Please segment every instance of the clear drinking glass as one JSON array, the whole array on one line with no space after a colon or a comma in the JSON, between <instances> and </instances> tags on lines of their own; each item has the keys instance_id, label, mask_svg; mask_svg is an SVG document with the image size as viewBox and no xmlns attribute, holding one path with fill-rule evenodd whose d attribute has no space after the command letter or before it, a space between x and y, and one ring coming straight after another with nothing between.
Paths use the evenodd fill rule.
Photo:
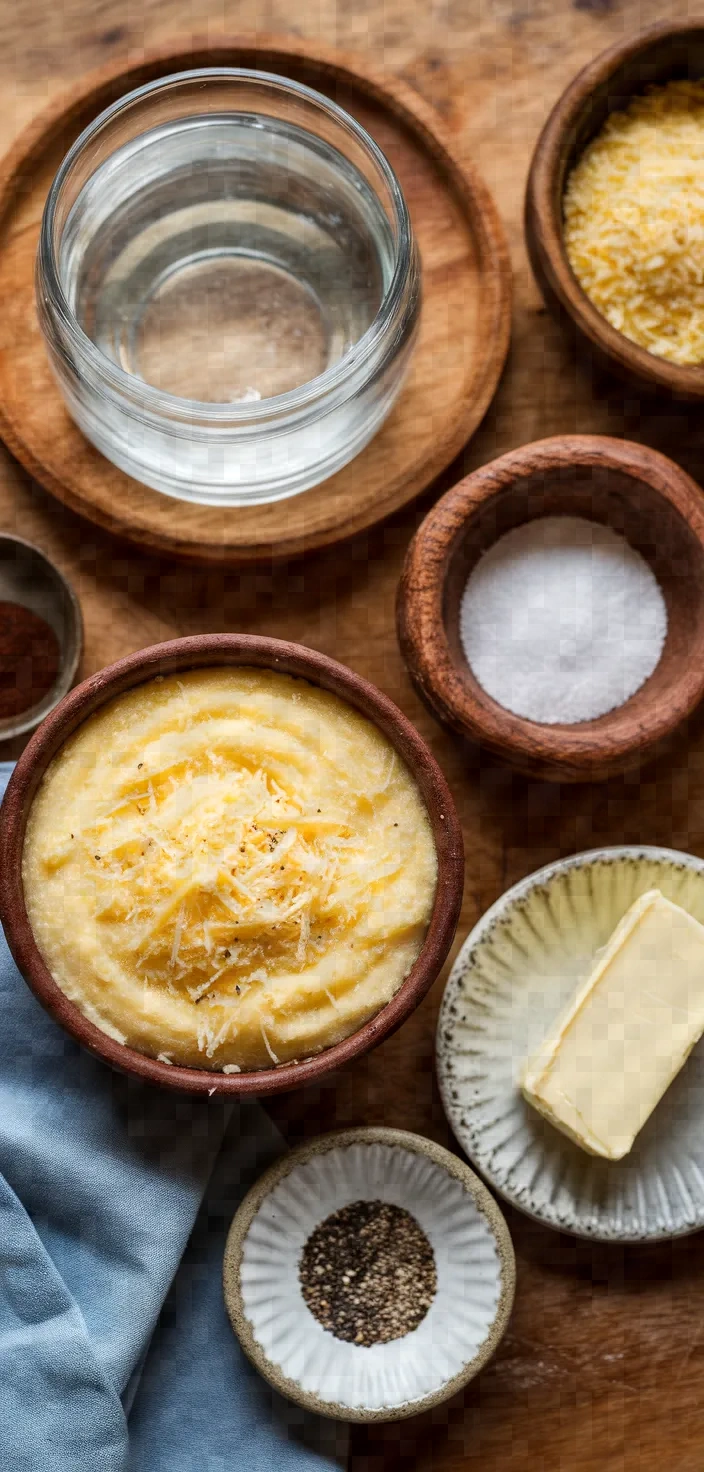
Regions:
<instances>
[{"instance_id":1,"label":"clear drinking glass","mask_svg":"<svg viewBox=\"0 0 704 1472\"><path fill-rule=\"evenodd\" d=\"M39 319L67 408L80 428L106 457L146 485L183 499L221 505L248 504L290 496L322 481L354 457L378 430L398 394L412 350L420 307L420 269L406 204L392 168L366 131L335 104L303 85L267 74L235 69L210 69L177 74L136 90L102 113L74 143L54 180L44 212L36 267Z\"/></svg>"}]
</instances>

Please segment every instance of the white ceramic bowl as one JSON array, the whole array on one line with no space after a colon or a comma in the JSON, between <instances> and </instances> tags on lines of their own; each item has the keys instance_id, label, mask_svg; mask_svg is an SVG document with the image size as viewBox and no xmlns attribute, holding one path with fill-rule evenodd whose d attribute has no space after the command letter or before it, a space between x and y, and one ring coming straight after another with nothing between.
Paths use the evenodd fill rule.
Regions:
<instances>
[{"instance_id":1,"label":"white ceramic bowl","mask_svg":"<svg viewBox=\"0 0 704 1472\"><path fill-rule=\"evenodd\" d=\"M656 887L704 924L704 861L691 855L654 847L623 847L591 851L557 861L527 877L504 894L479 921L459 953L445 991L437 1031L437 1071L446 1114L463 1149L493 1187L512 1204L546 1224L585 1237L604 1241L645 1242L685 1234L704 1226L704 1038L696 1048L638 1136L630 1153L619 1163L597 1159L582 1150L542 1118L523 1098L518 1084L524 1061L536 1048L628 908L641 893Z\"/></svg>"},{"instance_id":2,"label":"white ceramic bowl","mask_svg":"<svg viewBox=\"0 0 704 1472\"><path fill-rule=\"evenodd\" d=\"M410 1133L382 1128L362 1128L323 1136L284 1157L267 1172L245 1198L231 1225L224 1261L224 1291L231 1322L246 1353L265 1378L292 1401L329 1417L350 1421L389 1421L412 1415L444 1401L476 1375L495 1350L505 1330L512 1304L515 1279L514 1255L506 1223L489 1192L463 1162L434 1143ZM402 1338L367 1348L339 1339L320 1325L303 1299L298 1273L301 1252L310 1234L325 1218L347 1204L364 1199L390 1202L411 1212L429 1239L435 1255L438 1291L421 1325Z\"/></svg>"}]
</instances>

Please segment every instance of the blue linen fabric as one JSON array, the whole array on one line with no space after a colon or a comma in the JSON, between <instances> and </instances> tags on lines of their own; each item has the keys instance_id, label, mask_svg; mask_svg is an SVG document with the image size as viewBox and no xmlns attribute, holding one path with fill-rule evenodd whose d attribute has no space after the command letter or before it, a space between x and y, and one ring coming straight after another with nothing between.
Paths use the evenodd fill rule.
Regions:
<instances>
[{"instance_id":1,"label":"blue linen fabric","mask_svg":"<svg viewBox=\"0 0 704 1472\"><path fill-rule=\"evenodd\" d=\"M260 1105L231 1106L219 1099L193 1100L119 1076L81 1049L45 1014L19 975L0 932L0 1467L3 1472L263 1472L329 1472L346 1464L346 1429L304 1414L275 1395L245 1360L227 1320L222 1297L221 1266L227 1228L245 1190L282 1147L282 1141ZM0 796L12 766L0 762Z\"/></svg>"}]
</instances>

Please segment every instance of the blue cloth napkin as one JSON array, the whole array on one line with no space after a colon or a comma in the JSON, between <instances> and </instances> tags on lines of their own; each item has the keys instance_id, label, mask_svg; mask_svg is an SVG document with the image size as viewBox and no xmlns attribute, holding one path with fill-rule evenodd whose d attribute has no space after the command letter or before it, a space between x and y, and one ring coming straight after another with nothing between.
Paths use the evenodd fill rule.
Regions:
<instances>
[{"instance_id":1,"label":"blue cloth napkin","mask_svg":"<svg viewBox=\"0 0 704 1472\"><path fill-rule=\"evenodd\" d=\"M227 1228L245 1190L283 1146L280 1136L257 1103L233 1107L216 1098L196 1101L119 1076L78 1047L43 1011L22 980L0 932L0 1464L2 1472L264 1472L324 1472L346 1465L346 1429L306 1415L276 1396L247 1363L227 1321L222 1298L221 1267ZM12 766L0 762L0 796Z\"/></svg>"}]
</instances>

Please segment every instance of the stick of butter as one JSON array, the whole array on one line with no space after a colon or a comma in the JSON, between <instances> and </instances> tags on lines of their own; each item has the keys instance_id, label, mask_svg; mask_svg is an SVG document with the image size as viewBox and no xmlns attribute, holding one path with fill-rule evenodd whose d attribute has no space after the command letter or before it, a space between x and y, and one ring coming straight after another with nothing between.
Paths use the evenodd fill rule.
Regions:
<instances>
[{"instance_id":1,"label":"stick of butter","mask_svg":"<svg viewBox=\"0 0 704 1472\"><path fill-rule=\"evenodd\" d=\"M637 1135L704 1031L704 927L655 889L643 894L626 912L590 974L523 1069L522 1086L524 1097L552 1123L589 1153L617 1161L628 1153Z\"/></svg>"}]
</instances>

